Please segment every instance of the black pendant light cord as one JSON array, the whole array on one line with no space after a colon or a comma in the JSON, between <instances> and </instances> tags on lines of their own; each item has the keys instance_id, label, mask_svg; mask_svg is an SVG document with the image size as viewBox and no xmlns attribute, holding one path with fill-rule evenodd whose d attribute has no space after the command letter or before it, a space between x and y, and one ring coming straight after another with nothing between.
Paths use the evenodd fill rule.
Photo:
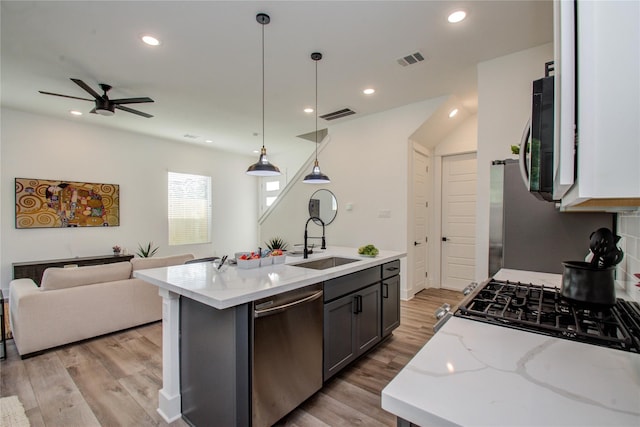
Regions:
<instances>
[{"instance_id":1,"label":"black pendant light cord","mask_svg":"<svg viewBox=\"0 0 640 427\"><path fill-rule=\"evenodd\" d=\"M318 65L318 60L315 60L315 116L315 141L316 161L317 163L318 151L318 69L317 71Z\"/></svg>"},{"instance_id":2,"label":"black pendant light cord","mask_svg":"<svg viewBox=\"0 0 640 427\"><path fill-rule=\"evenodd\" d=\"M319 52L313 52L311 55L311 59L315 61L316 65L315 66L315 160L311 173L304 178L303 182L310 184L322 184L329 183L330 181L329 177L321 172L320 169L318 159L318 147L319 143L318 136L318 61L322 59L322 54Z\"/></svg>"},{"instance_id":3,"label":"black pendant light cord","mask_svg":"<svg viewBox=\"0 0 640 427\"><path fill-rule=\"evenodd\" d=\"M264 136L265 128L265 53L264 32L264 28L265 24L263 22L262 27L262 148L264 151L265 143L265 134Z\"/></svg>"},{"instance_id":4,"label":"black pendant light cord","mask_svg":"<svg viewBox=\"0 0 640 427\"><path fill-rule=\"evenodd\" d=\"M267 14L259 13L256 17L257 22L262 25L262 30L261 51L262 55L261 59L262 65L262 128L262 146L259 159L255 164L249 166L246 173L250 175L259 176L272 176L281 175L280 170L274 165L269 162L267 158L265 144L265 101L266 97L265 90L265 45L264 26L270 22L270 18Z\"/></svg>"}]
</instances>

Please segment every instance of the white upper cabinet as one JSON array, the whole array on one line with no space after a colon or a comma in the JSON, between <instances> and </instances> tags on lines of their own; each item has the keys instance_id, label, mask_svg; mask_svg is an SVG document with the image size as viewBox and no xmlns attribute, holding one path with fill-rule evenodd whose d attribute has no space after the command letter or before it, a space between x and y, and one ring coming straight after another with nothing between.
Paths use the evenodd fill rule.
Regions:
<instances>
[{"instance_id":1,"label":"white upper cabinet","mask_svg":"<svg viewBox=\"0 0 640 427\"><path fill-rule=\"evenodd\" d=\"M575 113L577 128L576 182L571 186L559 180L557 189L560 193L568 188L562 199L562 206L566 208L597 208L617 210L640 207L640 1L576 1L566 1L556 4L556 12L575 4L575 32L576 36L575 71L572 77L570 67L563 70L571 52L563 54L556 41L556 53L561 75L559 124L556 128L559 144L560 164L556 180L562 172L564 164L573 163L573 138L567 127L571 125L569 116L574 113L564 94L573 86L576 92ZM569 17L559 14L560 28L574 26ZM567 40L561 40L561 47Z\"/></svg>"}]
</instances>

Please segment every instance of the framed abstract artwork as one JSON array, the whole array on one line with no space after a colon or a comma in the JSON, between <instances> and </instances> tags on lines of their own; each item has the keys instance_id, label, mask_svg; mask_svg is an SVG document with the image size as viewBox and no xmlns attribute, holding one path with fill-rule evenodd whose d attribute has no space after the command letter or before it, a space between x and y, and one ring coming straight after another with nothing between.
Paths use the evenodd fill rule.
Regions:
<instances>
[{"instance_id":1,"label":"framed abstract artwork","mask_svg":"<svg viewBox=\"0 0 640 427\"><path fill-rule=\"evenodd\" d=\"M15 178L16 204L16 218L15 225L17 229L30 228L104 227L119 226L119 185L113 184L92 183L67 181L21 178Z\"/></svg>"}]
</instances>

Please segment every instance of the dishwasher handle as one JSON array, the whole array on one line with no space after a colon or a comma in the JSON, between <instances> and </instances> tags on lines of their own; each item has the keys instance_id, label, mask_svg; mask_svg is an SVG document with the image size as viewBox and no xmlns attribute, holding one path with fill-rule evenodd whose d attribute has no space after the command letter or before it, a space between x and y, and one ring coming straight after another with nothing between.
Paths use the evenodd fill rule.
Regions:
<instances>
[{"instance_id":1,"label":"dishwasher handle","mask_svg":"<svg viewBox=\"0 0 640 427\"><path fill-rule=\"evenodd\" d=\"M258 318L276 314L291 308L298 305L313 301L319 298L323 295L323 290L319 290L319 291L311 295L285 304L263 309L254 310L254 318Z\"/></svg>"}]
</instances>

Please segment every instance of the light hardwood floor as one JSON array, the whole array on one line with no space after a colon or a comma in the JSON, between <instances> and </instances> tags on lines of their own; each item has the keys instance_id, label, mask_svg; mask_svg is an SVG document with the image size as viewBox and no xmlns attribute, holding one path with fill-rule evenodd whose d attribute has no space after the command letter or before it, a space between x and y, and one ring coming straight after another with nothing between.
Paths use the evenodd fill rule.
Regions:
<instances>
[{"instance_id":1,"label":"light hardwood floor","mask_svg":"<svg viewBox=\"0 0 640 427\"><path fill-rule=\"evenodd\" d=\"M157 412L157 392L162 387L161 322L152 324L63 347L21 361L11 339L8 343L8 358L0 363L0 397L18 395L32 426L60 427L77 426L167 426ZM431 337L435 310L445 302L454 306L462 299L462 293L444 290L429 289L418 293L412 300L401 303L401 325L390 338L328 382L321 390L278 423L278 426L396 426L396 417L380 408L380 395L383 388ZM170 426L188 426L184 421L178 420Z\"/></svg>"}]
</instances>

